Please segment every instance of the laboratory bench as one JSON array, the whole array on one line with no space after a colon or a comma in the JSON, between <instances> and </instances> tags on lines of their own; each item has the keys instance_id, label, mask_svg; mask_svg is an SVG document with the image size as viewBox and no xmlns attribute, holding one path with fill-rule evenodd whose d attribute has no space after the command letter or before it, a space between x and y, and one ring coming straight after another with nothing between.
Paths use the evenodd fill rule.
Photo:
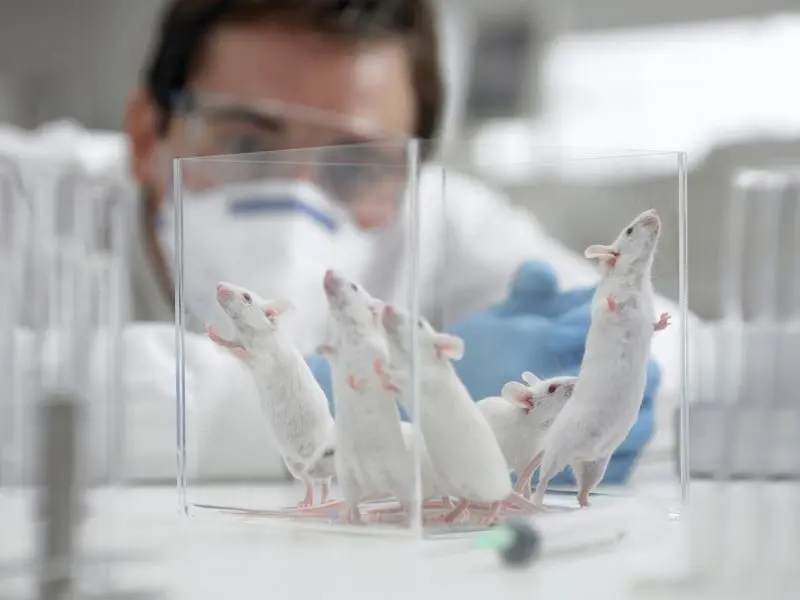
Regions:
<instances>
[{"instance_id":1,"label":"laboratory bench","mask_svg":"<svg viewBox=\"0 0 800 600\"><path fill-rule=\"evenodd\" d=\"M647 598L659 589L657 583L673 581L688 571L682 520L668 517L659 499L664 497L662 491L653 486L629 497L598 496L591 509L549 513L536 521L543 535L544 549L540 558L527 568L506 568L494 550L476 548L469 537L445 537L419 540L368 533L358 535L279 522L204 516L188 518L180 513L175 486L144 486L104 493L91 499L85 531L87 565L84 572L97 590L112 583L118 594L103 597L136 597L171 600L214 598L369 599L441 598L442 592L460 600L529 597L566 599L608 599ZM23 555L31 556L33 544L30 496L2 491L2 534L0 538L0 582L6 590L0 598L31 598L29 584L30 568L23 568ZM693 498L714 500L714 484L701 483L692 488ZM278 486L269 490L271 506L281 502L297 489ZM794 501L800 496L796 485L784 484L783 500ZM748 507L742 504L740 517L748 514Z\"/></svg>"}]
</instances>

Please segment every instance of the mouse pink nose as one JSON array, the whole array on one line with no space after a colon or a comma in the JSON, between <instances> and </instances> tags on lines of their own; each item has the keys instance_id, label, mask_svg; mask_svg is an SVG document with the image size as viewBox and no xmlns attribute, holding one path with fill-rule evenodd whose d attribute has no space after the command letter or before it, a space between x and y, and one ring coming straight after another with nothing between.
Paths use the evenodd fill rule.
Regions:
<instances>
[{"instance_id":1,"label":"mouse pink nose","mask_svg":"<svg viewBox=\"0 0 800 600\"><path fill-rule=\"evenodd\" d=\"M336 286L336 277L334 271L331 269L326 270L323 282L325 291L331 294L335 292Z\"/></svg>"},{"instance_id":2,"label":"mouse pink nose","mask_svg":"<svg viewBox=\"0 0 800 600\"><path fill-rule=\"evenodd\" d=\"M642 224L647 227L654 228L658 228L660 225L660 219L658 214L655 210L651 209L642 214Z\"/></svg>"},{"instance_id":3,"label":"mouse pink nose","mask_svg":"<svg viewBox=\"0 0 800 600\"><path fill-rule=\"evenodd\" d=\"M227 300L233 297L233 292L227 287L223 284L219 283L216 287L217 295L218 299L223 300Z\"/></svg>"}]
</instances>

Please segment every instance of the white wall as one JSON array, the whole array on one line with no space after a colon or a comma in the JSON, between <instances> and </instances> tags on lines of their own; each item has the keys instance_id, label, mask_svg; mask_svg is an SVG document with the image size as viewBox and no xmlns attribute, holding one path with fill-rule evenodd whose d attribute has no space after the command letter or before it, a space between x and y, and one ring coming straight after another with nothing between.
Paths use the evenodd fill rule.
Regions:
<instances>
[{"instance_id":1,"label":"white wall","mask_svg":"<svg viewBox=\"0 0 800 600\"><path fill-rule=\"evenodd\" d=\"M7 121L29 127L60 117L72 117L94 128L120 128L126 96L136 83L153 34L153 25L165 0L0 0L0 122ZM462 3L491 14L521 9L530 10L535 1L550 31L619 27L800 10L800 0L561 0L438 0L445 3ZM717 285L719 258L714 252L720 235L719 216L725 209L729 178L740 165L762 164L777 159L800 162L800 148L797 141L777 145L769 140L756 140L738 147L718 149L690 178L691 220L690 232L691 291L693 309L710 318L718 314ZM584 240L559 217L578 201L581 194L617 194L630 198L661 197L670 192L658 178L622 188L575 190L559 199L562 204L545 203L546 190L528 189L509 190L515 201L535 209L549 229L579 251ZM448 48L453 49L466 42L456 35L467 27L449 28ZM463 72L450 72L456 90L463 84ZM675 289L675 270L664 272L669 288ZM464 162L466 157L452 156L456 163Z\"/></svg>"},{"instance_id":2,"label":"white wall","mask_svg":"<svg viewBox=\"0 0 800 600\"><path fill-rule=\"evenodd\" d=\"M0 121L7 121L28 127L59 117L71 117L94 127L119 129L126 97L136 80L147 48L151 39L151 25L164 0L1 0L0 5Z\"/></svg>"},{"instance_id":3,"label":"white wall","mask_svg":"<svg viewBox=\"0 0 800 600\"><path fill-rule=\"evenodd\" d=\"M119 126L126 97L137 78L152 36L152 26L166 0L0 0L0 120L31 127L43 121L63 116L73 117L92 127L115 128ZM618 0L437 0L444 3L458 2L493 14L538 5L549 26L562 30L630 26L680 20L691 20L760 13L800 8L800 0L664 0L660 1Z\"/></svg>"}]
</instances>

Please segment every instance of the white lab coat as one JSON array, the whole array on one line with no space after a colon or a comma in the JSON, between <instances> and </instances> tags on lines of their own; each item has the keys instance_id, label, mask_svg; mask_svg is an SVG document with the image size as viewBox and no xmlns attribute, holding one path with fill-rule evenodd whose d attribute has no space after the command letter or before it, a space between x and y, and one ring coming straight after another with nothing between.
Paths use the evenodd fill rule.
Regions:
<instances>
[{"instance_id":1,"label":"white lab coat","mask_svg":"<svg viewBox=\"0 0 800 600\"><path fill-rule=\"evenodd\" d=\"M548 235L528 211L511 206L505 197L477 181L456 173L447 173L447 202L442 202L440 169L432 167L422 172L420 190L420 271L420 301L423 312L433 316L444 305L448 322L505 299L510 280L522 261L536 258L553 264L562 288L594 284L599 273L593 264ZM203 338L189 337L187 360L197 362L190 370L194 385L187 384L189 429L203 433L193 436L195 444L191 469L202 477L246 477L284 472L272 449L267 449L255 391L241 363ZM164 402L150 396L153 383L147 375L129 383L129 392L138 399L131 403L132 421L133 440L143 444L130 452L136 475L172 477L174 429L169 399L173 394L172 372L145 367L147 361L170 361L174 341L171 329L157 333L150 327L143 329L136 344L153 344L151 334L161 339L159 353L140 347L129 357L139 374L161 372ZM653 337L653 353L663 369L663 382L656 401L658 434L649 449L654 455L668 450L673 442L672 412L677 405L680 386L679 363L680 322L675 304L659 297L656 308L674 315L673 326ZM364 279L370 291L378 297L401 303L405 302L404 274L408 268L407 255L393 246L408 235L402 229L391 234L394 238L375 241L385 246L368 266ZM172 318L172 306L155 283L145 254L137 256L134 280L139 295L139 318ZM142 394L132 388L143 386Z\"/></svg>"},{"instance_id":2,"label":"white lab coat","mask_svg":"<svg viewBox=\"0 0 800 600\"><path fill-rule=\"evenodd\" d=\"M537 259L549 262L556 270L561 288L594 284L599 274L594 265L547 234L528 211L511 206L505 197L471 178L448 171L443 200L441 169L432 166L422 170L420 182L421 308L428 316L445 306L447 321L452 321L504 299L511 277L524 259ZM149 253L143 244L141 217L130 224L134 229L131 263L134 321L125 331L124 399L126 406L126 472L137 479L174 479L176 469L175 400L175 340L171 299L156 279ZM285 470L270 441L257 405L257 391L244 365L200 335L186 337L187 443L190 475L205 478L247 478L257 476L283 476ZM648 451L654 455L669 449L673 443L672 414L678 402L680 386L680 322L676 305L658 297L656 311L669 311L674 317L673 326L653 338L653 351L663 370L663 382L656 401L657 434ZM404 277L409 266L406 253L391 248L409 236L401 228L390 233L395 239L376 240L381 249L367 268L364 279L372 294L402 304L405 300ZM112 164L88 164L94 171L124 179L128 164L118 142Z\"/></svg>"}]
</instances>

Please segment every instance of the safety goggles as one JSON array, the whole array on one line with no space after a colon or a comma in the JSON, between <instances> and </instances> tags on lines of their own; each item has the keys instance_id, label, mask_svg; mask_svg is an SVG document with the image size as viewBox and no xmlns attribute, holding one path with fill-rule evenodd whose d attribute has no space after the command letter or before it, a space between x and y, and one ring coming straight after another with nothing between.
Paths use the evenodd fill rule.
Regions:
<instances>
[{"instance_id":1,"label":"safety goggles","mask_svg":"<svg viewBox=\"0 0 800 600\"><path fill-rule=\"evenodd\" d=\"M395 208L405 188L408 172L407 137L383 131L363 119L274 100L244 101L218 94L191 93L181 95L177 104L177 115L186 121L186 150L192 157L216 157L204 165L206 176L214 185L269 179L303 179L314 183L352 210L367 211Z\"/></svg>"}]
</instances>

